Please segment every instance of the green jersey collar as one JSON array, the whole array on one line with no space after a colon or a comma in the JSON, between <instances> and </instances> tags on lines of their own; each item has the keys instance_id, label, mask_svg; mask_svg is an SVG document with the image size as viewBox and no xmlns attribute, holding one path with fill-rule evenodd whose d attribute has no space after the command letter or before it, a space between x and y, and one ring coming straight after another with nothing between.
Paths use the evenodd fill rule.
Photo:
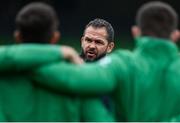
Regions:
<instances>
[{"instance_id":1,"label":"green jersey collar","mask_svg":"<svg viewBox=\"0 0 180 123\"><path fill-rule=\"evenodd\" d=\"M170 40L160 38L150 37L146 36L148 37L140 37L136 38L137 48L136 46L135 52L140 52L140 53L145 55L147 56L156 57L160 59L162 59L175 58L178 54L178 49L176 45Z\"/></svg>"}]
</instances>

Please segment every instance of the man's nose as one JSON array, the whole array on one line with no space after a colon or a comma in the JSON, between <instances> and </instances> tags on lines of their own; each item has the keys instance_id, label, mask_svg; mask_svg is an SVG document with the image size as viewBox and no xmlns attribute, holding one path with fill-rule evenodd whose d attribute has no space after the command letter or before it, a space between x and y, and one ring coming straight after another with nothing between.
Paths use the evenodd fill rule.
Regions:
<instances>
[{"instance_id":1,"label":"man's nose","mask_svg":"<svg viewBox=\"0 0 180 123\"><path fill-rule=\"evenodd\" d=\"M92 41L89 45L89 48L95 48L96 46L97 45L93 42Z\"/></svg>"}]
</instances>

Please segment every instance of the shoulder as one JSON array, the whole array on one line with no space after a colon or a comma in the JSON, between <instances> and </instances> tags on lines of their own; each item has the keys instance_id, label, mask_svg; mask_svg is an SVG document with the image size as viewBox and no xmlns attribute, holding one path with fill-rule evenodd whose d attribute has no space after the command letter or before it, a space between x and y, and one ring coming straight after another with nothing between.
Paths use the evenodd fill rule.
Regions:
<instances>
[{"instance_id":1,"label":"shoulder","mask_svg":"<svg viewBox=\"0 0 180 123\"><path fill-rule=\"evenodd\" d=\"M131 51L125 50L118 50L113 53L109 55L98 61L98 63L101 67L105 68L109 68L108 69L110 72L111 70L118 74L119 76L119 73L124 74L126 73L126 75L129 71L131 67L134 62L133 61L133 53Z\"/></svg>"}]
</instances>

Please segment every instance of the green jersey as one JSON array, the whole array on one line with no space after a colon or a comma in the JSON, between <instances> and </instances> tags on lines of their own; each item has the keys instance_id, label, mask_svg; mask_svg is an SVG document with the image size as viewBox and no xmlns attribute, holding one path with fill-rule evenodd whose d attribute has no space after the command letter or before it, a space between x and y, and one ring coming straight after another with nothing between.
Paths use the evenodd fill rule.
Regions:
<instances>
[{"instance_id":1,"label":"green jersey","mask_svg":"<svg viewBox=\"0 0 180 123\"><path fill-rule=\"evenodd\" d=\"M150 37L140 37L138 39L137 46L133 52L130 52L121 50L111 55L110 55L96 63L86 64L80 66L61 62L42 67L34 71L34 74L39 83L53 88L61 92L65 93L69 93L81 95L99 95L103 94L110 93L115 103L116 114L118 121L180 121L180 111L179 107L180 99L180 72L179 70L180 64L177 46L168 40ZM118 119L119 115L122 119Z\"/></svg>"},{"instance_id":2,"label":"green jersey","mask_svg":"<svg viewBox=\"0 0 180 123\"><path fill-rule=\"evenodd\" d=\"M60 53L60 46L37 45L31 44L32 45L4 46L0 47L0 63L1 63L0 67L1 71L0 78L0 121L27 121L40 121L44 122L51 121L65 121L63 122L72 121L113 121L113 119L104 108L99 100L95 97L91 97L84 99L85 98L80 99L80 98L73 94L64 94L57 91L41 85L36 83L36 77L29 72L32 71L36 68L41 66L59 61L63 57ZM100 113L91 113L95 109ZM83 105L81 100L83 100Z\"/></svg>"},{"instance_id":3,"label":"green jersey","mask_svg":"<svg viewBox=\"0 0 180 123\"><path fill-rule=\"evenodd\" d=\"M180 72L178 68L180 67L180 61L177 47L172 42L168 40L150 37L140 37L137 42L137 46L133 52L130 52L121 50L111 55L110 55L96 63L86 64L80 66L71 64L64 62L55 63L48 65L40 67L32 72L32 79L36 79L36 82L47 87L50 87L54 89L59 92L69 94L69 93L84 96L89 96L100 95L110 93L115 103L116 114L118 121L180 121L180 109L177 107L180 102L180 77ZM122 119L118 119L119 115ZM27 65L31 66L30 64Z\"/></svg>"}]
</instances>

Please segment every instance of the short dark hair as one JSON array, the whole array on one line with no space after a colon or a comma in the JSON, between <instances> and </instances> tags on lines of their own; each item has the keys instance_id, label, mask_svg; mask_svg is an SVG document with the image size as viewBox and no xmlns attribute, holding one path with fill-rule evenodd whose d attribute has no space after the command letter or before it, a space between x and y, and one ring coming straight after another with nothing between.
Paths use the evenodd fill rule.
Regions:
<instances>
[{"instance_id":1,"label":"short dark hair","mask_svg":"<svg viewBox=\"0 0 180 123\"><path fill-rule=\"evenodd\" d=\"M56 14L55 10L49 5L45 3L39 2L35 2L31 3L22 8L18 14L17 13L16 19L15 21L17 30L21 33L24 43L49 43L49 41L51 37L53 32L57 30L59 25L59 21Z\"/></svg>"},{"instance_id":2,"label":"short dark hair","mask_svg":"<svg viewBox=\"0 0 180 123\"><path fill-rule=\"evenodd\" d=\"M170 38L170 34L177 28L178 24L178 16L175 10L168 4L163 2L157 1L152 1L154 2L149 2L143 5L140 8L137 13L136 20L137 25L139 26L142 32L142 35L147 36L153 36L161 38Z\"/></svg>"},{"instance_id":3,"label":"short dark hair","mask_svg":"<svg viewBox=\"0 0 180 123\"><path fill-rule=\"evenodd\" d=\"M114 40L114 30L111 24L105 20L103 19L97 18L91 21L87 24L85 29L91 26L95 28L100 28L105 27L106 30L108 35L107 38L108 42L113 42Z\"/></svg>"}]
</instances>

